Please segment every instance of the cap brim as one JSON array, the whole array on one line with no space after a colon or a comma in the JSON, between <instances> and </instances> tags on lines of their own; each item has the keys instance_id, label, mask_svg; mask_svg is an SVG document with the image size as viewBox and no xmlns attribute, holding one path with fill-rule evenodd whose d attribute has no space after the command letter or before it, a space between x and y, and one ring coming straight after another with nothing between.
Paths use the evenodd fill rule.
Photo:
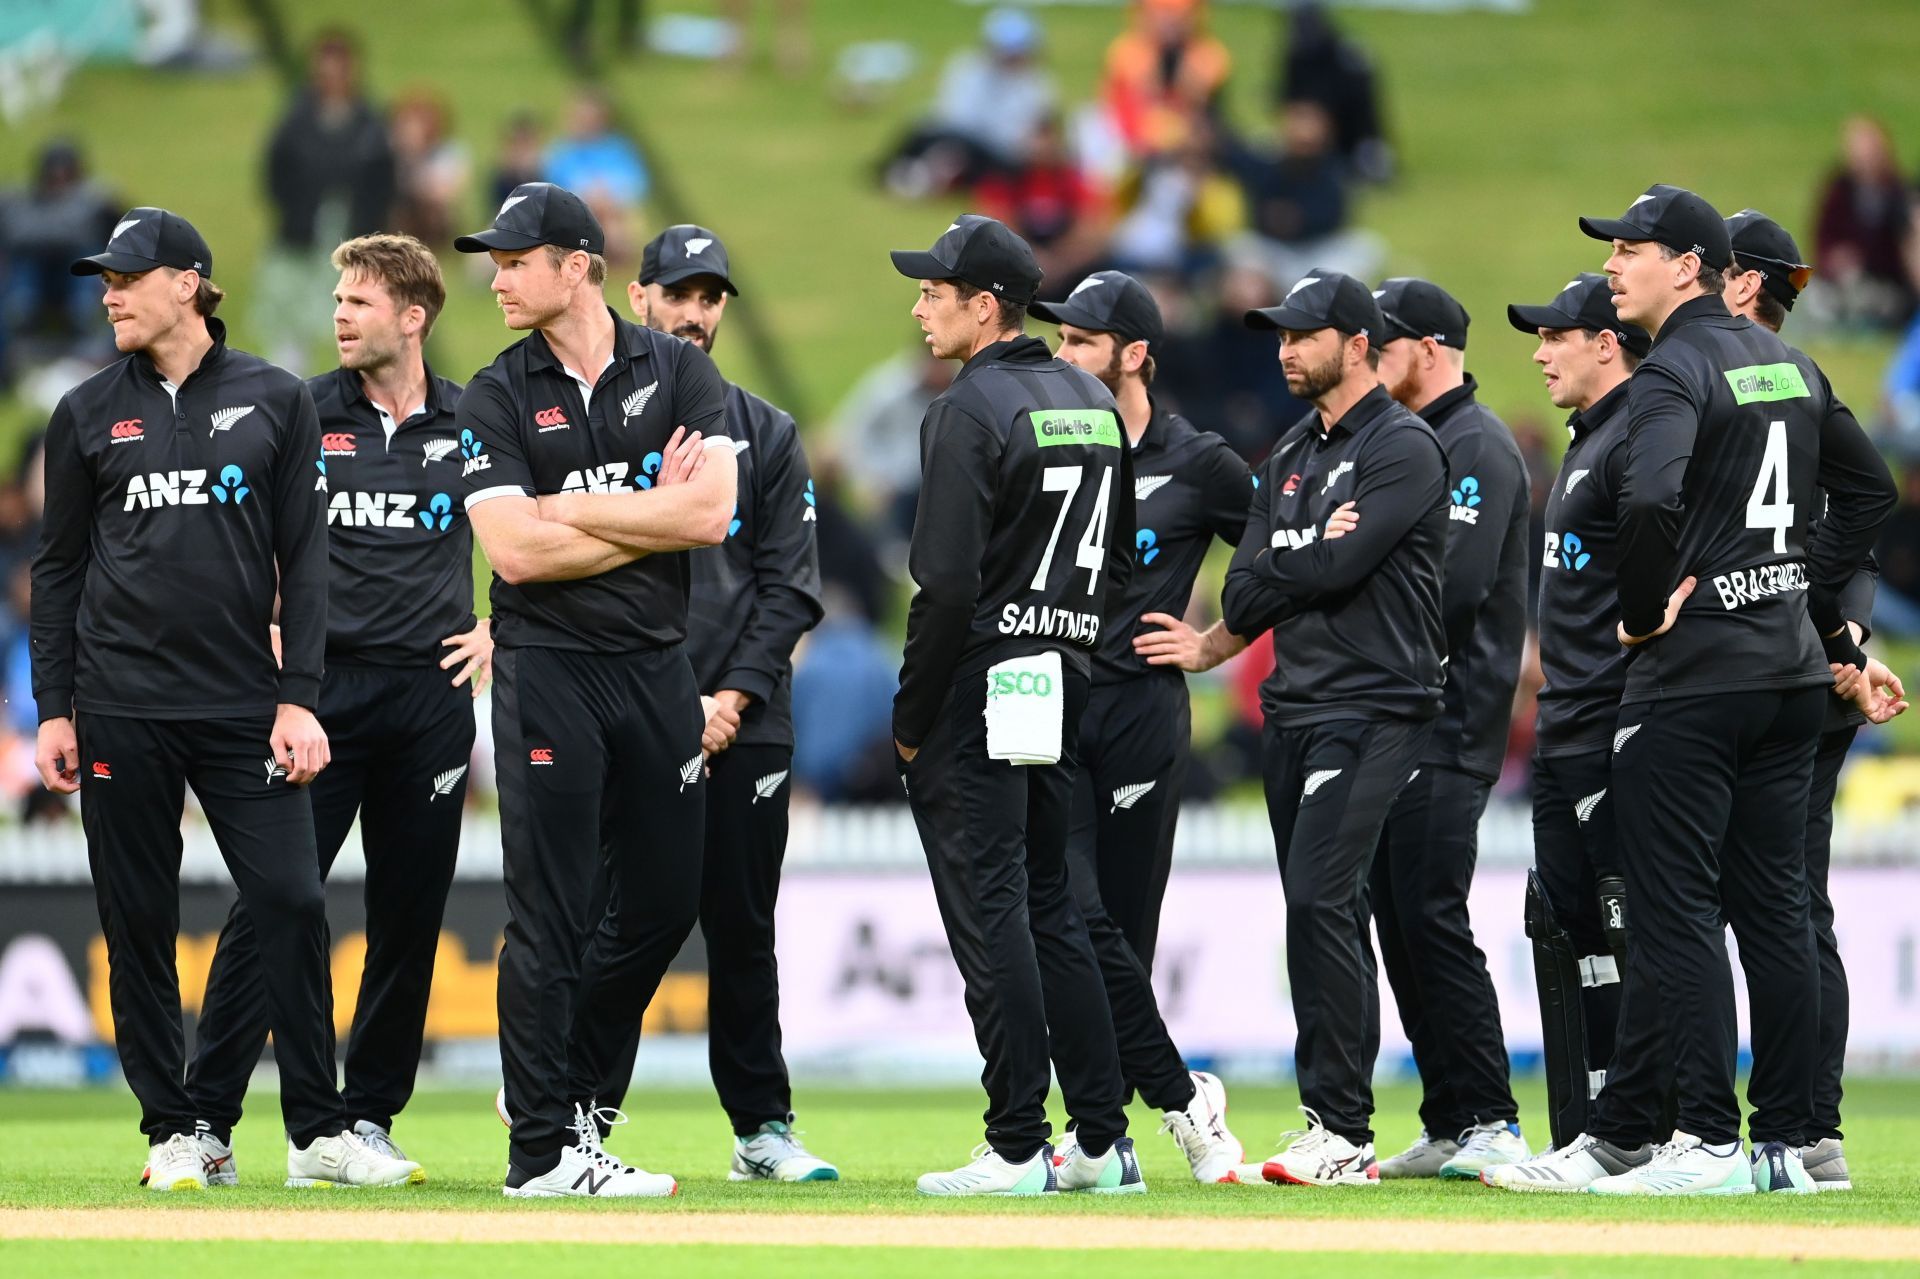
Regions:
<instances>
[{"instance_id":1,"label":"cap brim","mask_svg":"<svg viewBox=\"0 0 1920 1279\"><path fill-rule=\"evenodd\" d=\"M678 284L695 278L706 277L719 280L724 291L738 297L738 290L728 277L706 268L695 265L690 267L677 267L640 280L642 284L659 284L664 286Z\"/></svg>"},{"instance_id":2,"label":"cap brim","mask_svg":"<svg viewBox=\"0 0 1920 1279\"><path fill-rule=\"evenodd\" d=\"M1644 242L1653 238L1647 230L1620 219L1610 219L1581 217L1578 221L1580 229L1591 238L1603 241L1620 240L1630 242Z\"/></svg>"},{"instance_id":3,"label":"cap brim","mask_svg":"<svg viewBox=\"0 0 1920 1279\"><path fill-rule=\"evenodd\" d=\"M1243 321L1247 328L1259 330L1286 330L1298 332L1311 332L1331 326L1328 320L1283 305L1274 307L1250 310L1245 313Z\"/></svg>"},{"instance_id":4,"label":"cap brim","mask_svg":"<svg viewBox=\"0 0 1920 1279\"><path fill-rule=\"evenodd\" d=\"M913 251L897 250L890 252L890 258L896 270L902 275L911 279L947 279L953 277L954 267L942 262L931 251Z\"/></svg>"},{"instance_id":5,"label":"cap brim","mask_svg":"<svg viewBox=\"0 0 1920 1279\"><path fill-rule=\"evenodd\" d=\"M138 274L164 265L153 259L122 253L104 252L76 260L70 266L70 274L77 276L99 275L107 271L129 274Z\"/></svg>"},{"instance_id":6,"label":"cap brim","mask_svg":"<svg viewBox=\"0 0 1920 1279\"><path fill-rule=\"evenodd\" d=\"M1507 311L1510 324L1519 331L1531 334L1543 329L1550 330L1562 330L1586 327L1577 316L1570 315L1550 305L1532 305L1510 304Z\"/></svg>"},{"instance_id":7,"label":"cap brim","mask_svg":"<svg viewBox=\"0 0 1920 1279\"><path fill-rule=\"evenodd\" d=\"M1101 319L1082 309L1075 306L1070 302L1050 303L1035 301L1028 308L1031 315L1044 322L1056 324L1068 324L1094 331L1111 331Z\"/></svg>"},{"instance_id":8,"label":"cap brim","mask_svg":"<svg viewBox=\"0 0 1920 1279\"><path fill-rule=\"evenodd\" d=\"M492 250L512 252L532 248L545 243L538 237L496 228L489 228L475 234L460 236L453 242L456 250L463 253L482 253Z\"/></svg>"}]
</instances>

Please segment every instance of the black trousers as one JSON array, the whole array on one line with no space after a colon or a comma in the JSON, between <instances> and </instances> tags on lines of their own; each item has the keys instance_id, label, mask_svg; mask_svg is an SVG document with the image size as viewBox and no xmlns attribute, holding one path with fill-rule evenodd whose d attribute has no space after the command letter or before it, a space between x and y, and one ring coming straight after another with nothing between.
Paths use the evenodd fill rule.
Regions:
<instances>
[{"instance_id":1,"label":"black trousers","mask_svg":"<svg viewBox=\"0 0 1920 1279\"><path fill-rule=\"evenodd\" d=\"M328 874L358 815L365 861L366 953L346 1056L343 1094L349 1118L390 1127L413 1093L420 1059L435 957L457 850L475 729L471 693L436 667L397 668L333 665L322 684L318 717L327 731L333 760L310 787L321 877ZM235 901L216 948L198 1026L196 1056L186 1080L197 1114L224 1137L240 1118L248 1081L267 1041L268 1008L258 935L243 902Z\"/></svg>"},{"instance_id":2,"label":"black trousers","mask_svg":"<svg viewBox=\"0 0 1920 1279\"><path fill-rule=\"evenodd\" d=\"M1611 752L1605 748L1592 753L1533 757L1533 821L1537 873L1557 920L1582 958L1612 954L1599 910L1598 879L1624 876L1616 825L1617 797L1611 794ZM1588 1133L1627 1148L1665 1139L1672 1133L1665 1109L1673 1080L1672 1062L1651 972L1628 961L1618 982L1582 990L1589 1068L1606 1070L1606 1082L1589 1111ZM1626 921L1629 931L1635 926L1640 900L1631 881L1627 885ZM1582 822L1577 806L1598 795Z\"/></svg>"},{"instance_id":3,"label":"black trousers","mask_svg":"<svg viewBox=\"0 0 1920 1279\"><path fill-rule=\"evenodd\" d=\"M1823 734L1818 745L1808 808L1806 852L1812 922L1818 954L1820 1007L1813 1092L1813 1121L1805 1136L1808 1143L1825 1138L1841 1139L1840 1108L1850 1009L1848 981L1837 943L1834 910L1829 890L1833 812L1839 775L1858 729L1850 726Z\"/></svg>"},{"instance_id":4,"label":"black trousers","mask_svg":"<svg viewBox=\"0 0 1920 1279\"><path fill-rule=\"evenodd\" d=\"M1483 954L1473 938L1467 900L1477 860L1478 827L1492 784L1459 770L1424 764L1394 800L1373 862L1369 895L1383 964L1422 1082L1421 1122L1429 1133L1450 1138L1474 1123L1517 1121L1497 997Z\"/></svg>"},{"instance_id":5,"label":"black trousers","mask_svg":"<svg viewBox=\"0 0 1920 1279\"><path fill-rule=\"evenodd\" d=\"M1110 1005L1125 1083L1159 1111L1185 1109L1195 1092L1186 1065L1165 1027L1150 980L1150 964L1171 863L1173 840L1190 746L1190 713L1185 676L1173 671L1092 688L1080 732L1081 765L1074 780L1068 847L1069 884L1093 945Z\"/></svg>"},{"instance_id":6,"label":"black trousers","mask_svg":"<svg viewBox=\"0 0 1920 1279\"><path fill-rule=\"evenodd\" d=\"M1702 696L1622 706L1618 727L1636 730L1613 756L1612 790L1634 921L1628 932L1629 967L1646 965L1654 981L1675 1066L1678 1128L1712 1145L1738 1141L1740 1126L1736 1092L1737 1024L1723 920L1733 928L1750 994L1754 1061L1749 1086L1751 1140L1801 1144L1812 1123L1812 1088L1819 1009L1819 971L1810 916L1805 840L1808 797L1827 690L1815 688Z\"/></svg>"},{"instance_id":7,"label":"black trousers","mask_svg":"<svg viewBox=\"0 0 1920 1279\"><path fill-rule=\"evenodd\" d=\"M705 783L699 743L703 720L690 664L677 648L629 654L596 654L537 648L495 650L494 724L508 918L499 966L500 1042L514 1164L536 1175L552 1167L568 1137L574 1104L588 1101L698 917ZM612 884L608 904L597 916L589 910L602 863Z\"/></svg>"},{"instance_id":8,"label":"black trousers","mask_svg":"<svg viewBox=\"0 0 1920 1279\"><path fill-rule=\"evenodd\" d=\"M1068 670L1064 677L1065 708L1059 765L1017 766L987 758L984 677L961 680L950 692L930 733L904 775L945 929L964 984L965 999L984 1064L986 1138L1003 1157L1019 1163L1031 1158L1051 1133L1044 1109L1050 1084L1049 1057L1057 1070L1066 1107L1083 1144L1099 1153L1125 1133L1124 1092L1114 1027L1093 946L1069 887L1066 848L1081 719L1089 696L1086 676Z\"/></svg>"},{"instance_id":9,"label":"black trousers","mask_svg":"<svg viewBox=\"0 0 1920 1279\"><path fill-rule=\"evenodd\" d=\"M121 1068L142 1108L141 1129L152 1143L194 1130L199 1114L187 1089L176 955L179 917L180 823L188 784L199 799L243 904L260 926L259 966L280 1068L285 1129L301 1145L346 1128L346 1115L335 1081L329 960L324 900L308 792L288 785L270 749L271 717L164 721L81 714L76 721L83 784L82 815L108 959L110 1001Z\"/></svg>"},{"instance_id":10,"label":"black trousers","mask_svg":"<svg viewBox=\"0 0 1920 1279\"><path fill-rule=\"evenodd\" d=\"M737 1136L751 1136L767 1122L792 1120L791 1085L781 1049L777 960L775 953L775 910L789 826L791 747L775 745L736 745L712 758L706 805L706 830L699 920L708 960L708 1041L710 1068L716 1091ZM630 1084L641 1035L638 1018L593 1094L602 1105L619 1107Z\"/></svg>"},{"instance_id":11,"label":"black trousers","mask_svg":"<svg viewBox=\"0 0 1920 1279\"><path fill-rule=\"evenodd\" d=\"M1263 745L1263 781L1285 895L1287 963L1297 1025L1296 1070L1302 1103L1317 1114L1328 1129L1357 1144L1371 1141L1372 1070L1378 1045L1379 999L1367 941L1367 883L1388 810L1416 767L1432 730L1431 721L1344 720L1299 726L1267 724Z\"/></svg>"}]
</instances>

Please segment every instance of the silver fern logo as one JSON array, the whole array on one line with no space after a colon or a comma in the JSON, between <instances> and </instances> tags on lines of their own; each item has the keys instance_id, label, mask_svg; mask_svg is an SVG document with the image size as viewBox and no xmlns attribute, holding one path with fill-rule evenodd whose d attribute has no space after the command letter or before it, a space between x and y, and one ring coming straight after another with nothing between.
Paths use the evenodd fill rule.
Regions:
<instances>
[{"instance_id":1,"label":"silver fern logo","mask_svg":"<svg viewBox=\"0 0 1920 1279\"><path fill-rule=\"evenodd\" d=\"M1172 475L1155 475L1136 477L1136 501L1143 501L1170 482Z\"/></svg>"},{"instance_id":2,"label":"silver fern logo","mask_svg":"<svg viewBox=\"0 0 1920 1279\"><path fill-rule=\"evenodd\" d=\"M1570 496L1579 483L1590 474L1590 469L1580 469L1569 474L1566 480L1562 496Z\"/></svg>"},{"instance_id":3,"label":"silver fern logo","mask_svg":"<svg viewBox=\"0 0 1920 1279\"><path fill-rule=\"evenodd\" d=\"M248 406L226 408L212 413L210 419L210 436L216 432L222 432L230 430L234 424L254 412L257 406L247 405Z\"/></svg>"},{"instance_id":4,"label":"silver fern logo","mask_svg":"<svg viewBox=\"0 0 1920 1279\"><path fill-rule=\"evenodd\" d=\"M755 784L756 795L751 803L756 805L760 800L771 798L779 789L789 775L789 770L781 770L758 779Z\"/></svg>"},{"instance_id":5,"label":"silver fern logo","mask_svg":"<svg viewBox=\"0 0 1920 1279\"><path fill-rule=\"evenodd\" d=\"M1341 769L1316 770L1308 775L1303 787L1303 797L1311 797L1327 782L1339 776L1345 770Z\"/></svg>"},{"instance_id":6,"label":"silver fern logo","mask_svg":"<svg viewBox=\"0 0 1920 1279\"><path fill-rule=\"evenodd\" d=\"M457 446L457 441L450 439L427 441L423 446L423 469L432 462L445 460Z\"/></svg>"},{"instance_id":7,"label":"silver fern logo","mask_svg":"<svg viewBox=\"0 0 1920 1279\"><path fill-rule=\"evenodd\" d=\"M643 413L647 405L658 389L657 380L627 395L622 401L623 427L626 421Z\"/></svg>"},{"instance_id":8,"label":"silver fern logo","mask_svg":"<svg viewBox=\"0 0 1920 1279\"><path fill-rule=\"evenodd\" d=\"M1604 789L1580 799L1574 806L1575 815L1579 824L1585 825L1608 791Z\"/></svg>"},{"instance_id":9,"label":"silver fern logo","mask_svg":"<svg viewBox=\"0 0 1920 1279\"><path fill-rule=\"evenodd\" d=\"M681 783L679 790L683 792L690 785L697 783L700 779L704 766L704 755L697 754L679 768Z\"/></svg>"},{"instance_id":10,"label":"silver fern logo","mask_svg":"<svg viewBox=\"0 0 1920 1279\"><path fill-rule=\"evenodd\" d=\"M728 442L731 446L736 457L745 453L750 447L750 441L744 440L733 440Z\"/></svg>"},{"instance_id":11,"label":"silver fern logo","mask_svg":"<svg viewBox=\"0 0 1920 1279\"><path fill-rule=\"evenodd\" d=\"M1110 813L1125 809L1130 810L1140 799L1153 790L1157 784L1156 780L1143 783L1122 786L1113 791Z\"/></svg>"},{"instance_id":12,"label":"silver fern logo","mask_svg":"<svg viewBox=\"0 0 1920 1279\"><path fill-rule=\"evenodd\" d=\"M1619 730L1614 736L1612 749L1614 753L1618 753L1629 739L1640 731L1643 725L1633 725Z\"/></svg>"},{"instance_id":13,"label":"silver fern logo","mask_svg":"<svg viewBox=\"0 0 1920 1279\"><path fill-rule=\"evenodd\" d=\"M274 759L269 758L263 762L266 776L266 785L270 786L276 778L283 778L287 776L287 769Z\"/></svg>"},{"instance_id":14,"label":"silver fern logo","mask_svg":"<svg viewBox=\"0 0 1920 1279\"><path fill-rule=\"evenodd\" d=\"M445 771L432 778L432 793L430 797L430 803L442 796L450 795L460 780L468 771L469 766L464 764L456 768Z\"/></svg>"}]
</instances>

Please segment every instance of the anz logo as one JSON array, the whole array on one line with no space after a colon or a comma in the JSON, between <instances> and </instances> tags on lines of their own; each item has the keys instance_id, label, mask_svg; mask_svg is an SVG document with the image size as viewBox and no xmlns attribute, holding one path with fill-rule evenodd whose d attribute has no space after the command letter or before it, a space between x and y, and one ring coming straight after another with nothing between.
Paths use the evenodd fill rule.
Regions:
<instances>
[{"instance_id":1,"label":"anz logo","mask_svg":"<svg viewBox=\"0 0 1920 1279\"><path fill-rule=\"evenodd\" d=\"M631 491L626 484L630 465L622 461L614 461L603 465L570 471L564 480L560 492L565 493L617 493ZM649 455L657 471L660 454ZM648 487L651 482L643 482L640 487Z\"/></svg>"},{"instance_id":2,"label":"anz logo","mask_svg":"<svg viewBox=\"0 0 1920 1279\"><path fill-rule=\"evenodd\" d=\"M1557 533L1548 530L1545 535L1543 566L1549 568L1565 568L1577 571L1584 569L1591 560L1591 553L1584 550L1582 539L1575 532Z\"/></svg>"},{"instance_id":3,"label":"anz logo","mask_svg":"<svg viewBox=\"0 0 1920 1279\"><path fill-rule=\"evenodd\" d=\"M641 474L633 480L635 488L643 491L651 489L655 483L663 462L663 456L658 450L647 454L642 461ZM626 463L617 463L621 468L621 473L625 475Z\"/></svg>"},{"instance_id":4,"label":"anz logo","mask_svg":"<svg viewBox=\"0 0 1920 1279\"><path fill-rule=\"evenodd\" d=\"M1477 509L1482 500L1477 479L1470 475L1462 478L1458 487L1452 490L1450 494L1452 505L1450 513L1450 521L1476 524L1479 513Z\"/></svg>"},{"instance_id":5,"label":"anz logo","mask_svg":"<svg viewBox=\"0 0 1920 1279\"><path fill-rule=\"evenodd\" d=\"M130 478L124 500L123 511L148 510L161 507L210 505L210 501L240 507L251 493L240 465L228 464L220 470L211 488L207 487L207 469L197 468L137 474Z\"/></svg>"},{"instance_id":6,"label":"anz logo","mask_svg":"<svg viewBox=\"0 0 1920 1279\"><path fill-rule=\"evenodd\" d=\"M1305 548L1317 540L1319 530L1317 526L1311 526L1305 529L1288 529L1284 528L1273 530L1270 541L1270 547L1275 550L1283 549L1296 550Z\"/></svg>"},{"instance_id":7,"label":"anz logo","mask_svg":"<svg viewBox=\"0 0 1920 1279\"><path fill-rule=\"evenodd\" d=\"M1148 528L1140 528L1136 534L1136 548L1140 561L1144 565L1150 565L1160 552L1155 530Z\"/></svg>"},{"instance_id":8,"label":"anz logo","mask_svg":"<svg viewBox=\"0 0 1920 1279\"><path fill-rule=\"evenodd\" d=\"M329 525L350 528L374 528L407 529L415 526L414 508L418 500L412 493L344 492L331 494L326 519ZM446 499L446 494L438 494L437 498Z\"/></svg>"}]
</instances>

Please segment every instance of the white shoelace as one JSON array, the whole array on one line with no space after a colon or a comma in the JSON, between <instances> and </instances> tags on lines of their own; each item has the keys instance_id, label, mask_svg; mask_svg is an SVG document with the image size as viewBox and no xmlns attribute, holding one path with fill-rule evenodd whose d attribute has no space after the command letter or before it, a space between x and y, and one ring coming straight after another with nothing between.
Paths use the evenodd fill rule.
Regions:
<instances>
[{"instance_id":1,"label":"white shoelace","mask_svg":"<svg viewBox=\"0 0 1920 1279\"><path fill-rule=\"evenodd\" d=\"M1495 1143L1501 1136L1508 1135L1508 1130L1504 1127L1497 1129L1482 1129L1477 1127L1464 1130L1458 1140L1462 1155L1486 1153L1491 1151Z\"/></svg>"},{"instance_id":2,"label":"white shoelace","mask_svg":"<svg viewBox=\"0 0 1920 1279\"><path fill-rule=\"evenodd\" d=\"M190 1163L196 1168L202 1168L202 1162L196 1138L186 1134L175 1134L160 1146L162 1161Z\"/></svg>"},{"instance_id":3,"label":"white shoelace","mask_svg":"<svg viewBox=\"0 0 1920 1279\"><path fill-rule=\"evenodd\" d=\"M1304 1130L1289 1130L1282 1133L1279 1139L1279 1147L1283 1152L1304 1154L1314 1152L1332 1136L1331 1131L1326 1128L1317 1112L1302 1105L1299 1111L1308 1118L1309 1127Z\"/></svg>"},{"instance_id":4,"label":"white shoelace","mask_svg":"<svg viewBox=\"0 0 1920 1279\"><path fill-rule=\"evenodd\" d=\"M1686 1155L1702 1147L1698 1142L1688 1143L1669 1141L1656 1149L1645 1168L1651 1169L1677 1166Z\"/></svg>"},{"instance_id":5,"label":"white shoelace","mask_svg":"<svg viewBox=\"0 0 1920 1279\"><path fill-rule=\"evenodd\" d=\"M368 1149L389 1159L399 1160L403 1157L387 1132L376 1127L372 1133L354 1133L355 1137Z\"/></svg>"},{"instance_id":6,"label":"white shoelace","mask_svg":"<svg viewBox=\"0 0 1920 1279\"><path fill-rule=\"evenodd\" d=\"M600 1167L617 1171L625 1168L622 1160L604 1149L599 1128L601 1122L610 1128L627 1124L630 1119L621 1111L612 1107L587 1107L576 1105L575 1118L570 1126L576 1135L578 1148L589 1161Z\"/></svg>"}]
</instances>

